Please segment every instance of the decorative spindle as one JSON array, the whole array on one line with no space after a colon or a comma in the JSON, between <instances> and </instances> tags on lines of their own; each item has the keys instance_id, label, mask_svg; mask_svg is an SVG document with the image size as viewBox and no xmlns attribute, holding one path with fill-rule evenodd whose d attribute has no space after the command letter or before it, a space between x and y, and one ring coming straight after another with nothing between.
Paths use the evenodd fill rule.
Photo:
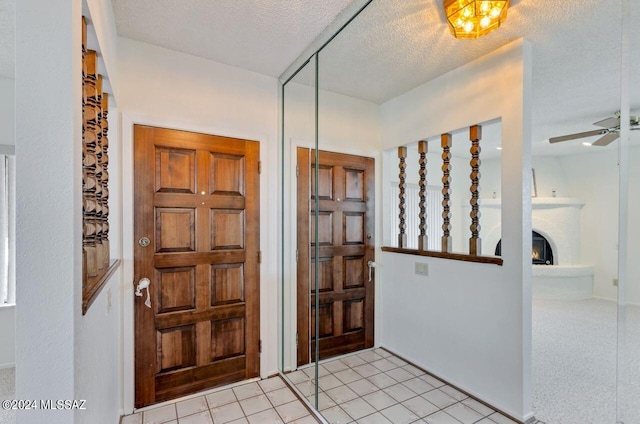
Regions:
<instances>
[{"instance_id":1,"label":"decorative spindle","mask_svg":"<svg viewBox=\"0 0 640 424\"><path fill-rule=\"evenodd\" d=\"M428 250L427 222L426 224L427 216L426 208L427 162L426 155L428 151L428 142L423 140L418 143L418 151L420 156L419 163L419 185L420 189L419 194L420 201L419 202L419 211L420 209L419 218L420 222L419 226L418 249L422 251Z\"/></svg>"},{"instance_id":2,"label":"decorative spindle","mask_svg":"<svg viewBox=\"0 0 640 424\"><path fill-rule=\"evenodd\" d=\"M480 157L480 141L482 137L481 130L481 126L475 125L470 128L470 133L471 149L470 147L471 159L470 163L471 169L470 177L471 181L471 197L470 201L471 209L470 215L471 219L471 237L469 240L469 255L479 255L481 250L481 241L479 237L480 227L479 220L480 216L479 205L479 193L480 173L479 169L481 164Z\"/></svg>"},{"instance_id":3,"label":"decorative spindle","mask_svg":"<svg viewBox=\"0 0 640 424\"><path fill-rule=\"evenodd\" d=\"M97 231L96 238L96 248L97 256L96 261L99 274L108 266L108 261L105 266L105 237L103 223L105 216L106 208L105 203L103 198L106 185L104 179L104 175L105 171L102 159L103 153L102 145L103 137L102 126L103 114L102 110L103 82L101 74L96 76L96 96L89 99L92 104L95 118L91 123L95 128L97 139L95 150L97 159L96 172L96 179L97 183L96 192L98 207L96 215L96 227Z\"/></svg>"},{"instance_id":4,"label":"decorative spindle","mask_svg":"<svg viewBox=\"0 0 640 424\"><path fill-rule=\"evenodd\" d=\"M97 277L99 273L98 255L99 229L98 216L101 212L101 201L99 197L101 185L96 174L99 170L99 157L97 149L99 135L96 128L97 120L97 112L95 108L97 100L97 73L96 52L86 50L86 25L83 21L83 195L85 199L83 211L83 253L85 257L83 261L86 265L84 272L85 277L90 278Z\"/></svg>"},{"instance_id":5,"label":"decorative spindle","mask_svg":"<svg viewBox=\"0 0 640 424\"><path fill-rule=\"evenodd\" d=\"M406 179L406 165L405 160L407 156L407 148L403 146L398 148L399 168L399 226L398 247L403 248L407 247L406 225L405 221L406 187L405 177Z\"/></svg>"},{"instance_id":6,"label":"decorative spindle","mask_svg":"<svg viewBox=\"0 0 640 424\"><path fill-rule=\"evenodd\" d=\"M116 261L110 262L109 228L108 185L109 176L108 171L108 95L104 93L102 76L98 74L98 53L87 48L87 27L86 19L82 17L82 96L83 118L82 134L83 138L82 148L83 202L83 253L82 257L83 271L83 316L90 304L107 280L104 276L114 268Z\"/></svg>"},{"instance_id":7,"label":"decorative spindle","mask_svg":"<svg viewBox=\"0 0 640 424\"><path fill-rule=\"evenodd\" d=\"M109 229L108 217L109 213L108 201L109 197L108 182L109 178L108 169L108 94L103 92L101 100L101 106L102 116L100 130L102 134L101 141L102 155L101 153L102 175L102 215L101 219L102 229L103 259L105 269L109 266L110 258Z\"/></svg>"},{"instance_id":8,"label":"decorative spindle","mask_svg":"<svg viewBox=\"0 0 640 424\"><path fill-rule=\"evenodd\" d=\"M441 248L442 252L450 253L452 249L451 230L451 225L450 220L451 216L450 209L450 198L451 176L451 154L450 150L452 146L452 134L441 134L442 158L443 163L442 167L443 175L442 179L443 187L442 192L443 198L442 202L443 210L442 214L443 222L442 226L443 232Z\"/></svg>"}]
</instances>

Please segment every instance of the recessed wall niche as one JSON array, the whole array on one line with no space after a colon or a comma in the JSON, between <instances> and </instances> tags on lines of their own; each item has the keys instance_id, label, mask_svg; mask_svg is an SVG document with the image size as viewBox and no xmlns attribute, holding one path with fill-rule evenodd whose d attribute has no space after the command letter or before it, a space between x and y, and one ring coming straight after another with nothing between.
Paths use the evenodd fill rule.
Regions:
<instances>
[{"instance_id":1,"label":"recessed wall niche","mask_svg":"<svg viewBox=\"0 0 640 424\"><path fill-rule=\"evenodd\" d=\"M87 47L87 20L83 16L82 21L82 101L83 116L82 131L83 136L82 147L83 241L82 264L83 264L82 311L84 316L91 304L117 267L119 261L110 259L109 228L109 175L108 171L109 161L108 149L109 145L108 130L109 96L103 90L103 77L98 72L98 52Z\"/></svg>"}]
</instances>

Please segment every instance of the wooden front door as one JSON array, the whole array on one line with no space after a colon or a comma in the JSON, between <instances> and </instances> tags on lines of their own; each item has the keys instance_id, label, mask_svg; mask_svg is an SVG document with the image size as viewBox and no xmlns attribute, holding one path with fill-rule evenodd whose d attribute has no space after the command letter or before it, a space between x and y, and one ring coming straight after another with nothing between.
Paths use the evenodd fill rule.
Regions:
<instances>
[{"instance_id":1,"label":"wooden front door","mask_svg":"<svg viewBox=\"0 0 640 424\"><path fill-rule=\"evenodd\" d=\"M134 287L143 278L149 279L150 306L145 305L147 290L141 290L142 297L135 297L135 407L141 407L216 386L258 376L259 372L259 147L258 142L137 125L134 129L134 238Z\"/></svg>"},{"instance_id":2,"label":"wooden front door","mask_svg":"<svg viewBox=\"0 0 640 424\"><path fill-rule=\"evenodd\" d=\"M298 366L315 360L315 341L319 341L319 360L371 347L374 343L374 280L369 281L368 262L374 260L374 159L350 155L320 151L319 156L318 202L319 206L318 241L314 241L315 227L315 151L298 147L297 214L297 247L298 251L297 274L297 296ZM315 332L315 269L314 260L316 247L319 249L319 306L318 310L319 332L317 339Z\"/></svg>"}]
</instances>

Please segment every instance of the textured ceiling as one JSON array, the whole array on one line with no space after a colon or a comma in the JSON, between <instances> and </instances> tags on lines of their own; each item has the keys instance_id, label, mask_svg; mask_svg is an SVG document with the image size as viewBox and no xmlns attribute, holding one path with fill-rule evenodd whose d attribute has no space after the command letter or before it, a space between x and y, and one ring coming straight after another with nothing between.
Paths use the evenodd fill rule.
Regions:
<instances>
[{"instance_id":1,"label":"textured ceiling","mask_svg":"<svg viewBox=\"0 0 640 424\"><path fill-rule=\"evenodd\" d=\"M14 78L15 48L15 0L0 0L0 77L9 78Z\"/></svg>"},{"instance_id":2,"label":"textured ceiling","mask_svg":"<svg viewBox=\"0 0 640 424\"><path fill-rule=\"evenodd\" d=\"M375 0L320 54L321 88L374 102L381 103L521 37L532 42L534 55L533 84L533 146L535 154L569 154L584 148L580 141L551 146L546 141L548 137L593 129L591 123L612 115L620 106L620 82L622 3L628 4L630 50L630 99L635 115L640 113L640 29L640 4L639 0L513 0L508 19L501 29L479 40L456 40L449 34L443 14L442 0ZM112 0L119 35L199 56L271 76L279 76L287 67L332 21L341 11L359 0L180 0ZM0 77L14 77L14 0L0 0ZM617 142L607 148L614 149Z\"/></svg>"},{"instance_id":3,"label":"textured ceiling","mask_svg":"<svg viewBox=\"0 0 640 424\"><path fill-rule=\"evenodd\" d=\"M620 86L622 19L621 0L513 0L506 23L497 31L479 40L457 40L449 34L441 0L375 0L319 55L321 88L378 103L384 102L521 37L533 44L533 126L534 154L563 154L576 152L575 143L549 147L546 138L567 133L593 129L591 123L611 115L620 108ZM630 54L635 75L639 76L640 50ZM640 99L632 94L632 103L640 108ZM636 0L628 0L630 4L636 5ZM632 40L640 39L633 33ZM638 32L637 25L631 31Z\"/></svg>"},{"instance_id":4,"label":"textured ceiling","mask_svg":"<svg viewBox=\"0 0 640 424\"><path fill-rule=\"evenodd\" d=\"M119 35L129 38L180 51L275 77L279 76L294 60L352 0L293 1L289 0L179 0L112 0Z\"/></svg>"}]
</instances>

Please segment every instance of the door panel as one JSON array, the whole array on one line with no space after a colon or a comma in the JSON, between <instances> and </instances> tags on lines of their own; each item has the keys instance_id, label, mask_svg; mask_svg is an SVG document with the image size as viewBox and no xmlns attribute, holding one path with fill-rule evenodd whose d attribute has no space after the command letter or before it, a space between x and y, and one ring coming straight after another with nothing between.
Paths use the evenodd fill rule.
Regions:
<instances>
[{"instance_id":1,"label":"door panel","mask_svg":"<svg viewBox=\"0 0 640 424\"><path fill-rule=\"evenodd\" d=\"M315 360L315 309L316 265L314 261L316 247L319 255L318 266L319 305L318 314L320 359L351 352L373 346L374 281L368 282L368 261L374 259L374 242L372 236L374 232L374 159L320 151L318 170L318 241L315 240L315 151L299 147L297 154L299 174L297 183L298 255L297 287L298 313L298 366Z\"/></svg>"},{"instance_id":2,"label":"door panel","mask_svg":"<svg viewBox=\"0 0 640 424\"><path fill-rule=\"evenodd\" d=\"M141 407L219 385L259 376L259 271L258 266L259 232L258 142L136 125L134 129L135 253L134 275L136 283L142 278L150 278L151 309L145 306L146 293L135 301L136 407ZM150 238L147 248L136 241L144 237Z\"/></svg>"}]
</instances>

